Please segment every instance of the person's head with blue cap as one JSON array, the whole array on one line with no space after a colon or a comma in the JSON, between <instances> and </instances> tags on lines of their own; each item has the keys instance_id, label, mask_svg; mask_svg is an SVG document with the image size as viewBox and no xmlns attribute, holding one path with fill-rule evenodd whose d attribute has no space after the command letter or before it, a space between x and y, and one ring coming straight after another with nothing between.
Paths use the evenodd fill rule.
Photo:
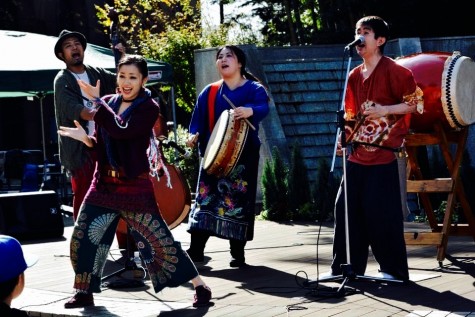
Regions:
<instances>
[{"instance_id":1,"label":"person's head with blue cap","mask_svg":"<svg viewBox=\"0 0 475 317\"><path fill-rule=\"evenodd\" d=\"M31 255L24 254L22 247L19 241L13 237L6 235L0 235L0 305L4 305L0 309L9 309L12 300L21 294L25 285L24 271L29 267L33 266L37 262L38 257ZM6 304L9 307L5 307Z\"/></svg>"}]
</instances>

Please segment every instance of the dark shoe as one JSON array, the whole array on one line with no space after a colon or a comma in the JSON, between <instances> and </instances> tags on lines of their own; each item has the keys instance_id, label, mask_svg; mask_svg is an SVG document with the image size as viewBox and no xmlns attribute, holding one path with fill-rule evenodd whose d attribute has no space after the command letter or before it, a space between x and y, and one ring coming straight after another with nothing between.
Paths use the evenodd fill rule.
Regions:
<instances>
[{"instance_id":1,"label":"dark shoe","mask_svg":"<svg viewBox=\"0 0 475 317\"><path fill-rule=\"evenodd\" d=\"M204 254L195 254L188 249L186 251L188 255L194 263L197 263L204 262Z\"/></svg>"},{"instance_id":2,"label":"dark shoe","mask_svg":"<svg viewBox=\"0 0 475 317\"><path fill-rule=\"evenodd\" d=\"M242 267L246 266L245 260L243 259L238 259L232 258L229 264L231 268L232 267Z\"/></svg>"},{"instance_id":3,"label":"dark shoe","mask_svg":"<svg viewBox=\"0 0 475 317\"><path fill-rule=\"evenodd\" d=\"M210 302L212 294L210 289L208 286L200 285L195 288L196 293L194 296L193 307L199 307L212 306L213 304L214 303Z\"/></svg>"},{"instance_id":4,"label":"dark shoe","mask_svg":"<svg viewBox=\"0 0 475 317\"><path fill-rule=\"evenodd\" d=\"M67 302L65 303L64 307L68 309L69 308L77 308L90 306L94 306L94 303L93 294L82 293L78 292Z\"/></svg>"}]
</instances>

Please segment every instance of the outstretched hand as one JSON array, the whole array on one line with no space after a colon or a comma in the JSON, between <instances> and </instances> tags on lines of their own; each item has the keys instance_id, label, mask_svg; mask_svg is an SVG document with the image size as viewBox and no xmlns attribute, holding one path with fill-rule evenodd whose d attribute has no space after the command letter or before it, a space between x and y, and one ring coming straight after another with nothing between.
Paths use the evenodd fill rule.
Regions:
<instances>
[{"instance_id":1,"label":"outstretched hand","mask_svg":"<svg viewBox=\"0 0 475 317\"><path fill-rule=\"evenodd\" d=\"M90 141L90 140L86 132L79 122L76 120L74 120L75 128L69 127L60 126L57 132L60 136L63 136L72 138L79 141L83 142L87 145L89 145Z\"/></svg>"},{"instance_id":2,"label":"outstretched hand","mask_svg":"<svg viewBox=\"0 0 475 317\"><path fill-rule=\"evenodd\" d=\"M93 86L79 79L77 81L84 94L88 96L86 97L91 100L95 100L99 98L100 96L100 80L97 80L96 85L97 86Z\"/></svg>"}]
</instances>

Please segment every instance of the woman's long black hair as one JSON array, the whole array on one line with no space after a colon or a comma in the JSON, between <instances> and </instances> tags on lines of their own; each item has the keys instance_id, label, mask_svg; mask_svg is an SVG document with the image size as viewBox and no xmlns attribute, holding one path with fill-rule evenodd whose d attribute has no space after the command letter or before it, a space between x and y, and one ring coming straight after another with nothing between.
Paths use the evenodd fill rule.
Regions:
<instances>
[{"instance_id":1,"label":"woman's long black hair","mask_svg":"<svg viewBox=\"0 0 475 317\"><path fill-rule=\"evenodd\" d=\"M244 51L238 47L234 45L225 45L221 47L217 50L216 56L216 60L217 60L222 50L227 49L231 50L235 55L236 56L238 61L241 65L241 75L245 77L247 79L252 81L261 82L258 78L248 71L247 72L246 61L246 56Z\"/></svg>"}]
</instances>

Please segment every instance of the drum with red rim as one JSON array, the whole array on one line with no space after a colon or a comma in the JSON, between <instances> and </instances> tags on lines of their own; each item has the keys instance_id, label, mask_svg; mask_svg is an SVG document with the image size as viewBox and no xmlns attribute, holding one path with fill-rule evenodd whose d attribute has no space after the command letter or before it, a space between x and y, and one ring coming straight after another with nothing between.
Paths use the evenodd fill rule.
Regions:
<instances>
[{"instance_id":1,"label":"drum with red rim","mask_svg":"<svg viewBox=\"0 0 475 317\"><path fill-rule=\"evenodd\" d=\"M397 63L410 69L413 73L418 86L423 90L424 96L424 114L413 114L411 121L411 131L416 132L427 132L434 131L434 124L441 124L443 128L451 130L459 130L475 122L475 63L471 58L460 55L459 51L452 54L443 52L434 52L430 53L421 53L412 55L397 59Z\"/></svg>"}]
</instances>

